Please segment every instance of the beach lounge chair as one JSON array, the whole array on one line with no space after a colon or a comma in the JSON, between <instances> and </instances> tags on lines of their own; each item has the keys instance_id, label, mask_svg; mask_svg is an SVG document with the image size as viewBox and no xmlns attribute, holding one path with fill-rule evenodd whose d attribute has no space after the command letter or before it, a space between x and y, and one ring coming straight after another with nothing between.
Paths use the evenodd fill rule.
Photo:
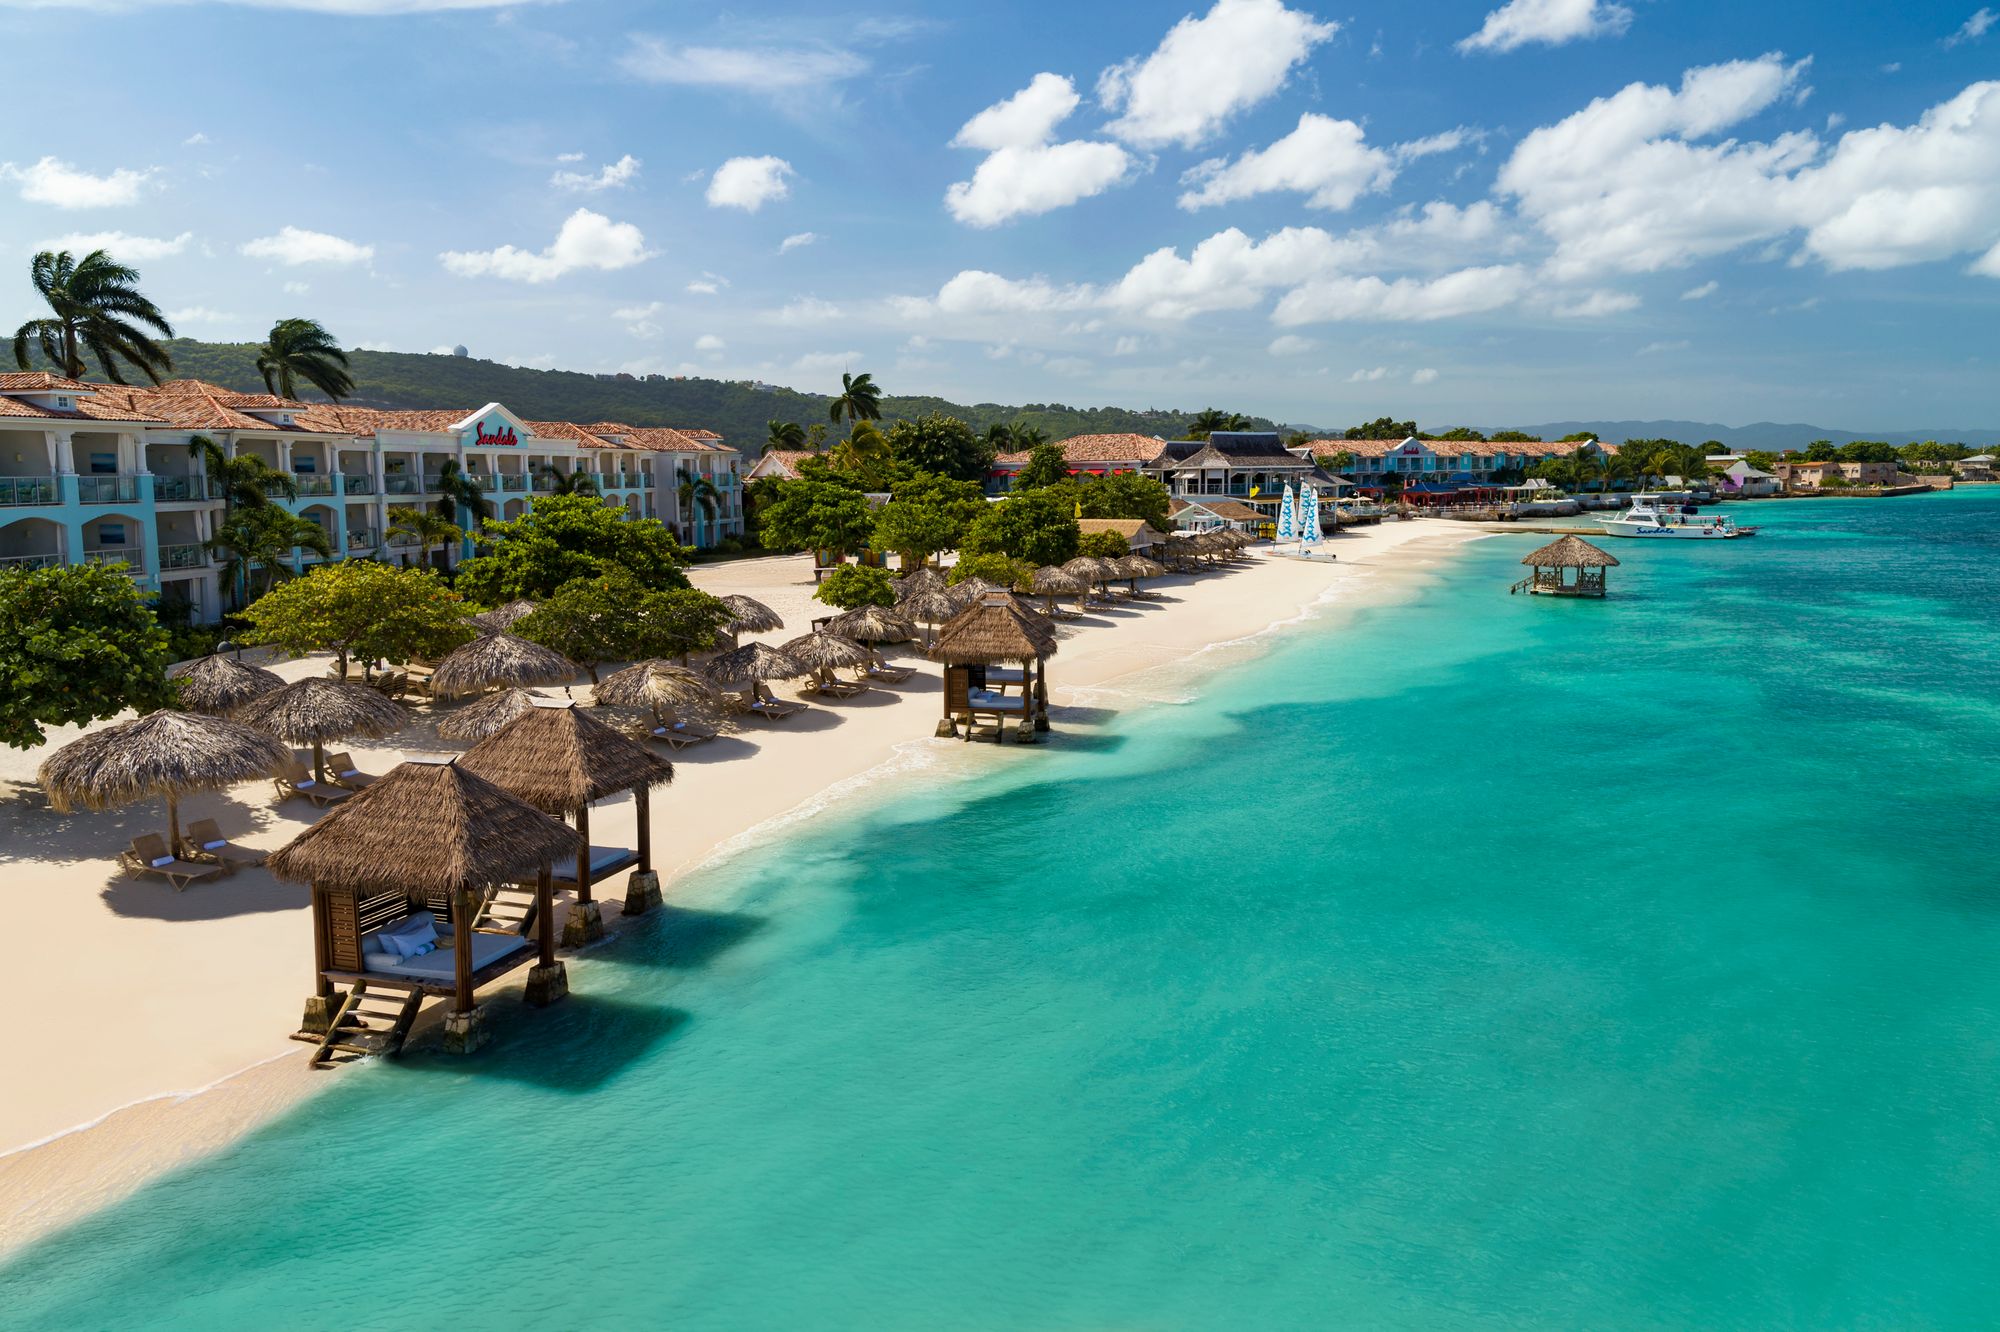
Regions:
<instances>
[{"instance_id":1,"label":"beach lounge chair","mask_svg":"<svg viewBox=\"0 0 2000 1332\"><path fill-rule=\"evenodd\" d=\"M680 719L671 712L666 712L651 730L651 737L675 750L716 738L717 733L711 729Z\"/></svg>"},{"instance_id":2,"label":"beach lounge chair","mask_svg":"<svg viewBox=\"0 0 2000 1332\"><path fill-rule=\"evenodd\" d=\"M367 774L358 770L349 752L341 752L330 756L325 760L330 782L350 790L361 790L379 780L379 776Z\"/></svg>"},{"instance_id":3,"label":"beach lounge chair","mask_svg":"<svg viewBox=\"0 0 2000 1332\"><path fill-rule=\"evenodd\" d=\"M170 880L176 892L184 890L188 883L224 873L220 866L181 859L171 854L164 839L156 833L132 839L129 850L120 857L129 873L153 874Z\"/></svg>"},{"instance_id":4,"label":"beach lounge chair","mask_svg":"<svg viewBox=\"0 0 2000 1332\"><path fill-rule=\"evenodd\" d=\"M750 714L776 720L780 720L808 709L805 703L781 701L773 696L766 685L759 683L745 701L744 710Z\"/></svg>"},{"instance_id":5,"label":"beach lounge chair","mask_svg":"<svg viewBox=\"0 0 2000 1332\"><path fill-rule=\"evenodd\" d=\"M890 684L900 684L906 682L916 674L915 669L910 667L894 666L878 659L861 668L858 674L861 680Z\"/></svg>"},{"instance_id":6,"label":"beach lounge chair","mask_svg":"<svg viewBox=\"0 0 2000 1332\"><path fill-rule=\"evenodd\" d=\"M233 873L237 868L263 865L269 853L237 845L224 838L214 819L203 819L190 824L188 835L196 854L215 863L224 873Z\"/></svg>"},{"instance_id":7,"label":"beach lounge chair","mask_svg":"<svg viewBox=\"0 0 2000 1332\"><path fill-rule=\"evenodd\" d=\"M409 692L410 684L408 672L399 670L390 670L377 675L371 683L372 687L390 698L399 699Z\"/></svg>"},{"instance_id":8,"label":"beach lounge chair","mask_svg":"<svg viewBox=\"0 0 2000 1332\"><path fill-rule=\"evenodd\" d=\"M306 798L317 806L324 807L347 799L354 793L328 784L319 783L303 763L294 758L275 780L280 800L298 796Z\"/></svg>"},{"instance_id":9,"label":"beach lounge chair","mask_svg":"<svg viewBox=\"0 0 2000 1332\"><path fill-rule=\"evenodd\" d=\"M822 670L815 678L812 687L814 693L825 696L839 698L853 697L867 691L868 685L863 681L847 681L839 679L831 670Z\"/></svg>"}]
</instances>

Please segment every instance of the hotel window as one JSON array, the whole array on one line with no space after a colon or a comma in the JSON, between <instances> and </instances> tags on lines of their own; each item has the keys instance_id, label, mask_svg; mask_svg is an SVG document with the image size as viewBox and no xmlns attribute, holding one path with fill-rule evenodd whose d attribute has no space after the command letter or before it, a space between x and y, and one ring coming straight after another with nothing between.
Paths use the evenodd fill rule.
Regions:
<instances>
[{"instance_id":1,"label":"hotel window","mask_svg":"<svg viewBox=\"0 0 2000 1332\"><path fill-rule=\"evenodd\" d=\"M123 548L127 541L127 530L124 524L112 522L101 522L98 527L99 548Z\"/></svg>"},{"instance_id":2,"label":"hotel window","mask_svg":"<svg viewBox=\"0 0 2000 1332\"><path fill-rule=\"evenodd\" d=\"M317 474L317 463L315 458L308 456L295 457L292 461L294 474L307 475Z\"/></svg>"},{"instance_id":3,"label":"hotel window","mask_svg":"<svg viewBox=\"0 0 2000 1332\"><path fill-rule=\"evenodd\" d=\"M92 452L89 457L89 469L91 474L96 475L117 474L117 456L115 452Z\"/></svg>"}]
</instances>

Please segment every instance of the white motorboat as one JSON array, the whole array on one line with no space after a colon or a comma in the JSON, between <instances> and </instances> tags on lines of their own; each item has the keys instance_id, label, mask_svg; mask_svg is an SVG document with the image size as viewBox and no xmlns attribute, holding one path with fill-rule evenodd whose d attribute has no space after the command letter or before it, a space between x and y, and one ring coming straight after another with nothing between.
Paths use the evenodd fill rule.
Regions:
<instances>
[{"instance_id":1,"label":"white motorboat","mask_svg":"<svg viewBox=\"0 0 2000 1332\"><path fill-rule=\"evenodd\" d=\"M1738 526L1729 517L1701 515L1696 505L1671 502L1675 497L1652 494L1638 494L1628 509L1596 520L1607 536L1631 538L1701 540L1731 539L1755 534L1758 528Z\"/></svg>"}]
</instances>

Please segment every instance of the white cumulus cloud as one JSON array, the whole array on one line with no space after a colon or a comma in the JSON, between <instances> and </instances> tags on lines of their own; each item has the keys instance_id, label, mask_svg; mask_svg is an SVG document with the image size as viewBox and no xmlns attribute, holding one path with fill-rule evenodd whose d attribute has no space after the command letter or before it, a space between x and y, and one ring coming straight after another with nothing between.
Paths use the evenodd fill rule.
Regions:
<instances>
[{"instance_id":1,"label":"white cumulus cloud","mask_svg":"<svg viewBox=\"0 0 2000 1332\"><path fill-rule=\"evenodd\" d=\"M1719 281L1712 280L1688 289L1681 294L1680 299L1684 301L1696 301L1705 299L1719 290Z\"/></svg>"},{"instance_id":2,"label":"white cumulus cloud","mask_svg":"<svg viewBox=\"0 0 2000 1332\"><path fill-rule=\"evenodd\" d=\"M696 350L701 352L718 353L725 350L726 345L723 339L713 334L705 334L698 337L694 345Z\"/></svg>"},{"instance_id":3,"label":"white cumulus cloud","mask_svg":"<svg viewBox=\"0 0 2000 1332\"><path fill-rule=\"evenodd\" d=\"M1312 340L1298 335L1286 334L1276 338L1267 347L1268 354L1275 356L1291 356L1304 354L1313 350L1316 345Z\"/></svg>"},{"instance_id":4,"label":"white cumulus cloud","mask_svg":"<svg viewBox=\"0 0 2000 1332\"><path fill-rule=\"evenodd\" d=\"M373 260L374 247L353 242L337 236L287 225L273 235L253 239L240 247L240 252L246 256L290 266L316 265L349 266L367 264Z\"/></svg>"},{"instance_id":5,"label":"white cumulus cloud","mask_svg":"<svg viewBox=\"0 0 2000 1332\"><path fill-rule=\"evenodd\" d=\"M973 227L992 227L1016 217L1039 215L1101 193L1126 177L1133 164L1127 152L1116 144L1078 140L1051 144L1056 129L1081 101L1069 79L1047 72L1037 74L1024 90L980 112L960 128L951 145L982 150L987 153L969 181L955 182L945 191L946 208L956 220Z\"/></svg>"},{"instance_id":6,"label":"white cumulus cloud","mask_svg":"<svg viewBox=\"0 0 2000 1332\"><path fill-rule=\"evenodd\" d=\"M41 243L37 249L57 251L67 250L79 258L95 250L106 250L117 262L140 263L182 253L193 239L193 232L184 232L172 238L157 238L133 235L118 231L91 233L74 233Z\"/></svg>"},{"instance_id":7,"label":"white cumulus cloud","mask_svg":"<svg viewBox=\"0 0 2000 1332\"><path fill-rule=\"evenodd\" d=\"M1553 314L1563 318L1598 318L1629 311L1638 307L1641 302L1637 295L1609 290L1596 290L1560 299L1553 307Z\"/></svg>"},{"instance_id":8,"label":"white cumulus cloud","mask_svg":"<svg viewBox=\"0 0 2000 1332\"><path fill-rule=\"evenodd\" d=\"M1359 383L1378 382L1387 378L1391 371L1386 367L1355 369L1348 377L1347 383Z\"/></svg>"},{"instance_id":9,"label":"white cumulus cloud","mask_svg":"<svg viewBox=\"0 0 2000 1332\"><path fill-rule=\"evenodd\" d=\"M1422 386L1435 382L1439 376L1439 371L1434 368L1422 368L1415 371L1410 378L1410 382L1414 385Z\"/></svg>"},{"instance_id":10,"label":"white cumulus cloud","mask_svg":"<svg viewBox=\"0 0 2000 1332\"><path fill-rule=\"evenodd\" d=\"M1967 19L1956 32L1944 40L1943 44L1947 49L1982 39L2000 20L2000 15L1991 9L1982 7Z\"/></svg>"},{"instance_id":11,"label":"white cumulus cloud","mask_svg":"<svg viewBox=\"0 0 2000 1332\"><path fill-rule=\"evenodd\" d=\"M447 251L439 256L445 269L462 276L493 276L513 281L543 283L579 270L613 271L631 267L651 257L641 231L633 224L616 222L599 213L580 208L565 220L552 244L538 253L507 245L488 251Z\"/></svg>"},{"instance_id":12,"label":"white cumulus cloud","mask_svg":"<svg viewBox=\"0 0 2000 1332\"><path fill-rule=\"evenodd\" d=\"M1431 279L1404 277L1389 280L1373 275L1341 275L1314 280L1287 293L1276 305L1273 318L1280 326L1349 321L1382 322L1426 322L1488 312L1514 304L1527 292L1530 280L1526 270L1516 264L1462 269Z\"/></svg>"},{"instance_id":13,"label":"white cumulus cloud","mask_svg":"<svg viewBox=\"0 0 2000 1332\"><path fill-rule=\"evenodd\" d=\"M808 231L786 236L780 244L778 252L782 255L796 249L812 245L818 241L819 237L816 233Z\"/></svg>"},{"instance_id":14,"label":"white cumulus cloud","mask_svg":"<svg viewBox=\"0 0 2000 1332\"><path fill-rule=\"evenodd\" d=\"M576 192L596 192L625 186L637 178L641 164L639 159L627 154L614 163L607 164L595 173L561 170L552 175L549 185L558 189ZM575 155L565 155L566 161Z\"/></svg>"},{"instance_id":15,"label":"white cumulus cloud","mask_svg":"<svg viewBox=\"0 0 2000 1332\"><path fill-rule=\"evenodd\" d=\"M786 199L790 191L789 179L796 173L788 162L775 156L733 157L718 167L710 179L705 198L710 206L739 208L751 212L757 211L766 203Z\"/></svg>"},{"instance_id":16,"label":"white cumulus cloud","mask_svg":"<svg viewBox=\"0 0 2000 1332\"><path fill-rule=\"evenodd\" d=\"M629 76L650 83L729 88L758 93L818 88L861 75L868 67L867 62L853 52L835 47L759 47L673 46L656 36L637 36L617 64Z\"/></svg>"},{"instance_id":17,"label":"white cumulus cloud","mask_svg":"<svg viewBox=\"0 0 2000 1332\"><path fill-rule=\"evenodd\" d=\"M119 167L102 176L92 174L52 156L46 156L23 168L11 162L0 163L0 178L17 183L21 200L66 209L124 206L136 203L151 172Z\"/></svg>"},{"instance_id":18,"label":"white cumulus cloud","mask_svg":"<svg viewBox=\"0 0 2000 1332\"><path fill-rule=\"evenodd\" d=\"M1347 210L1362 195L1386 189L1397 174L1390 153L1367 144L1360 124L1309 112L1302 115L1295 130L1264 148L1248 151L1233 161L1211 159L1187 171L1182 182L1192 187L1177 200L1183 209L1194 210L1271 192L1305 193L1308 206L1328 210Z\"/></svg>"},{"instance_id":19,"label":"white cumulus cloud","mask_svg":"<svg viewBox=\"0 0 2000 1332\"><path fill-rule=\"evenodd\" d=\"M1623 34L1632 21L1633 10L1609 0L1513 0L1488 14L1480 30L1456 44L1461 52L1486 51L1507 52L1532 43L1559 45L1582 39Z\"/></svg>"},{"instance_id":20,"label":"white cumulus cloud","mask_svg":"<svg viewBox=\"0 0 2000 1332\"><path fill-rule=\"evenodd\" d=\"M1187 16L1176 23L1153 52L1105 70L1097 85L1099 100L1107 110L1119 114L1107 129L1116 137L1140 147L1198 146L1235 115L1274 96L1313 48L1332 37L1340 26L1285 7L1281 0L1218 0L1204 17Z\"/></svg>"}]
</instances>

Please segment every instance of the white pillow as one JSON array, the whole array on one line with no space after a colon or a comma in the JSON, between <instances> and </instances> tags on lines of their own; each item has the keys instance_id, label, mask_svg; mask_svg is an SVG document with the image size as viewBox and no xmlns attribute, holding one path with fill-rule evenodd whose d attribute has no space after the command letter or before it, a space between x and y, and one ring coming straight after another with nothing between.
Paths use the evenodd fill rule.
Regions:
<instances>
[{"instance_id":1,"label":"white pillow","mask_svg":"<svg viewBox=\"0 0 2000 1332\"><path fill-rule=\"evenodd\" d=\"M365 951L363 957L365 968L374 971L389 970L397 966L402 960L399 954L391 952Z\"/></svg>"},{"instance_id":2,"label":"white pillow","mask_svg":"<svg viewBox=\"0 0 2000 1332\"><path fill-rule=\"evenodd\" d=\"M434 926L434 919L427 912L412 918L399 927L396 933L384 933L384 942L402 957L419 955L418 951L426 944L435 944L437 936Z\"/></svg>"},{"instance_id":3,"label":"white pillow","mask_svg":"<svg viewBox=\"0 0 2000 1332\"><path fill-rule=\"evenodd\" d=\"M174 863L176 858L172 854L152 859L150 863L152 867L158 868L166 866Z\"/></svg>"}]
</instances>

